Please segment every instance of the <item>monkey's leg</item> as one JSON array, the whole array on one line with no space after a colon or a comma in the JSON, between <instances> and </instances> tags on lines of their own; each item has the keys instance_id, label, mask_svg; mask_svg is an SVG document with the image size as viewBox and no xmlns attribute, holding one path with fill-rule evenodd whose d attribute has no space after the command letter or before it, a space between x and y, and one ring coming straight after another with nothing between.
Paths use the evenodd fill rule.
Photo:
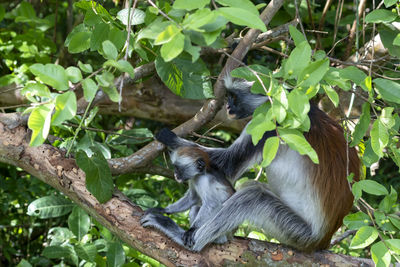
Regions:
<instances>
[{"instance_id":1,"label":"monkey's leg","mask_svg":"<svg viewBox=\"0 0 400 267\"><path fill-rule=\"evenodd\" d=\"M149 213L145 215L141 218L140 222L143 227L153 227L157 229L162 232L170 238L175 242L182 246L184 246L183 241L183 236L185 232L185 230L180 227L171 219L170 218L158 213Z\"/></svg>"},{"instance_id":2,"label":"monkey's leg","mask_svg":"<svg viewBox=\"0 0 400 267\"><path fill-rule=\"evenodd\" d=\"M310 225L306 222L285 204L263 184L253 182L252 184L238 191L224 203L222 209L213 217L202 225L192 236L192 241L186 244L195 251L199 251L206 245L214 240L218 237L232 231L243 222L247 220L254 225L263 229L265 233L276 238L284 243L301 249L315 241L313 235Z\"/></svg>"}]
</instances>

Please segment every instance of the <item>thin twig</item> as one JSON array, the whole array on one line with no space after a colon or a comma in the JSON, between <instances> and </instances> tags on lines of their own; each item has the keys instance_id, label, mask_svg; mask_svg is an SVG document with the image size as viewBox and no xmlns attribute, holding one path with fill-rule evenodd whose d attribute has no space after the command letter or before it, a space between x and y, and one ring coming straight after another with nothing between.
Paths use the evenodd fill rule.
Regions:
<instances>
[{"instance_id":1,"label":"thin twig","mask_svg":"<svg viewBox=\"0 0 400 267\"><path fill-rule=\"evenodd\" d=\"M200 139L206 139L217 142L222 144L226 143L223 141L218 139L203 135L198 134L195 132L191 132L190 134L194 136L199 138Z\"/></svg>"},{"instance_id":2,"label":"thin twig","mask_svg":"<svg viewBox=\"0 0 400 267\"><path fill-rule=\"evenodd\" d=\"M348 230L346 231L340 236L331 241L330 246L331 247L332 247L351 235L353 235L358 231L356 230Z\"/></svg>"}]
</instances>

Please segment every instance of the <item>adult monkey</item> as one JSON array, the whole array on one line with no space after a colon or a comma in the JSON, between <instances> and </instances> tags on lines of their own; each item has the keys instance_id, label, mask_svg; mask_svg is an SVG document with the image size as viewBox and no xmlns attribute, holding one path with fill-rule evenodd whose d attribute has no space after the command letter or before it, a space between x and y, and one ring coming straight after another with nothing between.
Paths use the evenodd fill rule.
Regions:
<instances>
[{"instance_id":1,"label":"adult monkey","mask_svg":"<svg viewBox=\"0 0 400 267\"><path fill-rule=\"evenodd\" d=\"M314 149L319 157L319 164L315 164L306 156L301 155L287 146L281 144L274 160L266 169L268 184L253 181L232 195L224 204L221 210L212 218L197 230L186 240L185 245L195 251L199 251L206 245L218 237L231 231L245 220L261 228L269 235L274 237L283 243L304 251L311 251L327 248L333 233L341 226L343 217L351 210L353 198L346 176L347 172L354 173L354 178L359 179L359 160L355 150L347 147L342 128L315 105L311 105L309 115L311 126L305 137ZM210 155L211 162L233 183L252 165L262 160L262 152L265 141L268 137L276 135L275 131L266 132L258 144L254 146L250 136L244 129L238 139L228 148L214 148L200 147ZM225 81L225 86L228 92L228 102L227 107L228 113L231 117L242 118L249 116L253 113L256 107L267 101L267 96L251 94L250 90L251 84L242 80L233 80L228 77ZM178 146L199 146L194 143L178 137L167 130L163 130L163 134Z\"/></svg>"}]
</instances>

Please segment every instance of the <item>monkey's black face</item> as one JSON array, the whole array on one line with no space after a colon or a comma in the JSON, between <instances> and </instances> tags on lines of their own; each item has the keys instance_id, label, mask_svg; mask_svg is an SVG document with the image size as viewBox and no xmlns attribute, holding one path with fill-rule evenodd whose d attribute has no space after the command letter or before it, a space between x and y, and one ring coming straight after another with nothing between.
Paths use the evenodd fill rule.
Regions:
<instances>
[{"instance_id":1,"label":"monkey's black face","mask_svg":"<svg viewBox=\"0 0 400 267\"><path fill-rule=\"evenodd\" d=\"M241 90L228 90L227 93L227 103L226 105L228 117L232 119L240 119L245 118L251 116L254 110L249 104L247 100L248 98L249 97L245 95L251 95L251 93L246 93Z\"/></svg>"},{"instance_id":2,"label":"monkey's black face","mask_svg":"<svg viewBox=\"0 0 400 267\"><path fill-rule=\"evenodd\" d=\"M181 183L197 177L197 176L205 173L205 163L203 159L198 159L190 164L186 164L182 165L178 164L174 164L174 176L175 180Z\"/></svg>"}]
</instances>

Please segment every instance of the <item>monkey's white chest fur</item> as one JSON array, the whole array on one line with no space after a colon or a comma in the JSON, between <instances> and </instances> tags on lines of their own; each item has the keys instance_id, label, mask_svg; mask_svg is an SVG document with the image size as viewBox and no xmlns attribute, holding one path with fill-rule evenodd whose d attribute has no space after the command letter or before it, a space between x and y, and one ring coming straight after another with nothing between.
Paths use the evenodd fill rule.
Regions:
<instances>
[{"instance_id":1,"label":"monkey's white chest fur","mask_svg":"<svg viewBox=\"0 0 400 267\"><path fill-rule=\"evenodd\" d=\"M266 172L268 180L268 187L288 206L301 217L310 224L313 233L320 233L323 226L323 218L319 198L310 180L311 170L312 169L311 162L306 156L302 156L298 152L291 149L286 145L280 145L279 149L275 158L270 165L266 168Z\"/></svg>"}]
</instances>

